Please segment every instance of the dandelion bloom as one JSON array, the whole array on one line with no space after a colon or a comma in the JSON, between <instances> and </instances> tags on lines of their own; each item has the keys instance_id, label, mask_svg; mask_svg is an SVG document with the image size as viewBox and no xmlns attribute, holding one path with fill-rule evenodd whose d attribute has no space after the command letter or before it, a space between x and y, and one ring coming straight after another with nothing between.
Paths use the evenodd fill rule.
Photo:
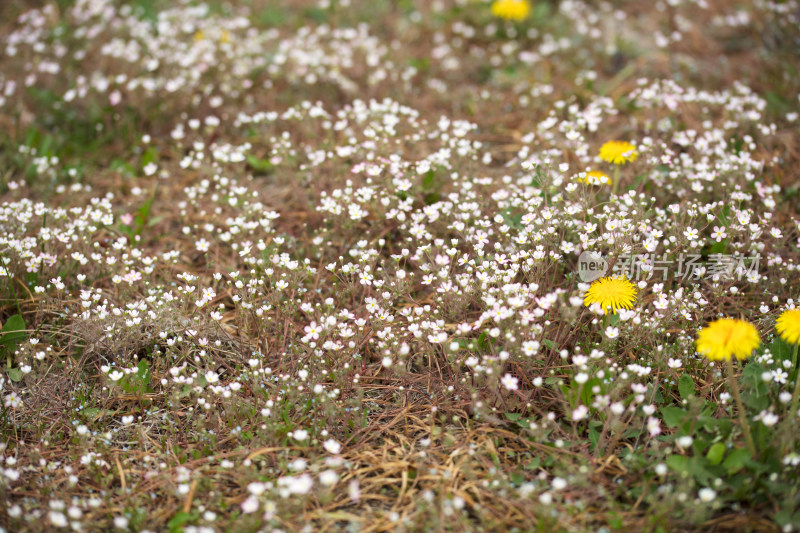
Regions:
<instances>
[{"instance_id":1,"label":"dandelion bloom","mask_svg":"<svg viewBox=\"0 0 800 533\"><path fill-rule=\"evenodd\" d=\"M783 340L791 344L800 344L800 309L786 310L780 315L776 323L776 329Z\"/></svg>"},{"instance_id":2,"label":"dandelion bloom","mask_svg":"<svg viewBox=\"0 0 800 533\"><path fill-rule=\"evenodd\" d=\"M635 160L638 156L634 145L628 142L615 140L607 142L600 147L599 157L603 160L607 162L619 165Z\"/></svg>"},{"instance_id":3,"label":"dandelion bloom","mask_svg":"<svg viewBox=\"0 0 800 533\"><path fill-rule=\"evenodd\" d=\"M728 360L734 357L741 360L749 357L760 344L759 334L755 327L747 321L737 319L723 318L712 322L698 332L697 343L697 351L711 360Z\"/></svg>"},{"instance_id":4,"label":"dandelion bloom","mask_svg":"<svg viewBox=\"0 0 800 533\"><path fill-rule=\"evenodd\" d=\"M606 174L601 171L595 170L587 172L585 178L579 178L580 182L593 185L609 185L612 183L612 179Z\"/></svg>"},{"instance_id":5,"label":"dandelion bloom","mask_svg":"<svg viewBox=\"0 0 800 533\"><path fill-rule=\"evenodd\" d=\"M497 17L508 20L521 21L528 17L531 9L530 3L526 0L496 0L491 7L492 14Z\"/></svg>"},{"instance_id":6,"label":"dandelion bloom","mask_svg":"<svg viewBox=\"0 0 800 533\"><path fill-rule=\"evenodd\" d=\"M633 283L623 277L616 276L602 278L593 282L588 290L583 303L587 306L597 303L604 309L611 308L615 314L619 308L631 309L637 294L637 288Z\"/></svg>"}]
</instances>

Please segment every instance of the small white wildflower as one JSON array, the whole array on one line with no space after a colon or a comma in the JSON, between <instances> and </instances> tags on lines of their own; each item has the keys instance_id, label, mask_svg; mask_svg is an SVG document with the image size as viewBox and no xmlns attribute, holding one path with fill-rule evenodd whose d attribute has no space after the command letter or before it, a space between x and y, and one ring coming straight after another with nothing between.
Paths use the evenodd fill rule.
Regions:
<instances>
[{"instance_id":1,"label":"small white wildflower","mask_svg":"<svg viewBox=\"0 0 800 533\"><path fill-rule=\"evenodd\" d=\"M716 491L710 488L706 487L699 490L698 493L699 499L703 502L709 502L713 501L716 497Z\"/></svg>"}]
</instances>

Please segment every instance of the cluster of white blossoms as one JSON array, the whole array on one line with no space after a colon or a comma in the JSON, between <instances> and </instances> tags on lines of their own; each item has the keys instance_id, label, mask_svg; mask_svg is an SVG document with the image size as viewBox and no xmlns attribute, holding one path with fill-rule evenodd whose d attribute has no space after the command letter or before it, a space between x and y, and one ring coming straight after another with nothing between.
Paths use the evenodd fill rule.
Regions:
<instances>
[{"instance_id":1,"label":"cluster of white blossoms","mask_svg":"<svg viewBox=\"0 0 800 533\"><path fill-rule=\"evenodd\" d=\"M25 13L0 43L5 69L0 75L0 112L16 109L28 125L47 92L49 109L86 117L98 101L110 116L130 114L141 127L119 157L91 168L34 135L13 154L28 173L7 184L0 205L0 281L7 325L16 312L29 323L0 337L8 368L0 380L5 435L16 444L0 449L0 486L14 527L83 529L95 519L116 530L155 528L144 505L165 498L184 510L171 524L223 529L232 513L257 529L320 519L306 511L391 501L371 476L387 465L402 465L391 479L420 484L421 506L449 517L480 513L480 494L496 494L521 507L534 496L541 505L589 505L567 489L589 484L591 469L582 463L573 471L540 461L512 473L493 467L494 443L469 425L517 431L527 447L576 455L631 442L653 452L636 467L653 474L664 502L713 502L726 492L713 482L660 481L698 442L664 404L695 409L693 375L711 384L721 372L695 353L695 328L720 312L771 328L780 311L797 306L800 221L780 173L798 106L771 121L768 99L741 81L716 91L653 76L587 93L603 75L579 50L611 52L607 29L631 16L607 3L561 2L557 16L575 35L531 26L523 36L514 25L455 20L433 27L429 63L404 50L428 28L416 9L396 29L306 23L290 30L258 27L250 10L184 2L151 16L112 0L79 0L59 13L54 4ZM793 362L782 345L772 343L752 359L753 421L768 429L791 416ZM612 314L585 301L590 284L579 276L580 256L597 251L612 269L625 265L637 291L635 303ZM670 1L674 32L652 36L657 47L671 46L698 28L685 14L706 2ZM485 61L510 88L498 96L485 88L458 88L459 75ZM364 440L410 416L385 455L364 452ZM432 115L423 98L444 102L458 90L475 98ZM534 109L533 116L501 129L490 112ZM747 15L735 14L713 20L716 27L735 28L752 24ZM624 137L630 146L611 159L601 153L606 142ZM486 474L471 489L452 464ZM39 479L68 494L31 495ZM758 15L782 13L786 4L758 2ZM393 508L385 520L414 529L410 518ZM782 477L792 475L796 453L781 456ZM428 13L435 22L450 12L437 1ZM427 483L433 475L460 485L458 490ZM122 126L86 119L97 132ZM714 392L722 411L731 395ZM702 425L714 414L697 408ZM138 504L117 505L135 492ZM65 441L75 453L54 453Z\"/></svg>"}]
</instances>

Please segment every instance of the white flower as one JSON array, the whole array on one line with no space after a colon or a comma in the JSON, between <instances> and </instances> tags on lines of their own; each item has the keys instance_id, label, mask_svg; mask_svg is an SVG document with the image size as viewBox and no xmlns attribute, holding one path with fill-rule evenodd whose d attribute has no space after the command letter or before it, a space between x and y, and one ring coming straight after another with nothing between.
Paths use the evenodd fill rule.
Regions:
<instances>
[{"instance_id":1,"label":"white flower","mask_svg":"<svg viewBox=\"0 0 800 533\"><path fill-rule=\"evenodd\" d=\"M769 427L773 426L777 424L779 420L779 416L771 412L766 411L762 411L757 417L765 426Z\"/></svg>"},{"instance_id":2,"label":"white flower","mask_svg":"<svg viewBox=\"0 0 800 533\"><path fill-rule=\"evenodd\" d=\"M658 436L661 432L660 422L657 418L653 417L649 417L647 421L647 429L651 436Z\"/></svg>"},{"instance_id":3,"label":"white flower","mask_svg":"<svg viewBox=\"0 0 800 533\"><path fill-rule=\"evenodd\" d=\"M308 437L308 433L306 430L300 429L296 430L291 434L294 439L299 441L303 441L307 439Z\"/></svg>"},{"instance_id":4,"label":"white flower","mask_svg":"<svg viewBox=\"0 0 800 533\"><path fill-rule=\"evenodd\" d=\"M716 497L716 493L713 489L705 487L707 488L700 489L698 492L699 499L703 502L709 502L713 501Z\"/></svg>"},{"instance_id":5,"label":"white flower","mask_svg":"<svg viewBox=\"0 0 800 533\"><path fill-rule=\"evenodd\" d=\"M23 402L19 396L16 392L12 392L4 398L4 405L13 409L18 408Z\"/></svg>"},{"instance_id":6,"label":"white flower","mask_svg":"<svg viewBox=\"0 0 800 533\"><path fill-rule=\"evenodd\" d=\"M340 453L342 446L340 443L333 439L327 439L323 444L324 449L330 453L335 455Z\"/></svg>"},{"instance_id":7,"label":"white flower","mask_svg":"<svg viewBox=\"0 0 800 533\"><path fill-rule=\"evenodd\" d=\"M605 335L610 339L614 339L618 337L619 335L619 328L617 328L612 326L608 326L605 331Z\"/></svg>"},{"instance_id":8,"label":"white flower","mask_svg":"<svg viewBox=\"0 0 800 533\"><path fill-rule=\"evenodd\" d=\"M68 526L67 517L63 513L55 511L50 511L48 516L51 523L56 527L62 528Z\"/></svg>"},{"instance_id":9,"label":"white flower","mask_svg":"<svg viewBox=\"0 0 800 533\"><path fill-rule=\"evenodd\" d=\"M259 502L254 496L250 496L241 503L241 509L244 514L249 514L253 513L257 511L259 507Z\"/></svg>"},{"instance_id":10,"label":"white flower","mask_svg":"<svg viewBox=\"0 0 800 533\"><path fill-rule=\"evenodd\" d=\"M572 411L572 421L579 421L587 417L589 411L587 407L583 405L581 405Z\"/></svg>"},{"instance_id":11,"label":"white flower","mask_svg":"<svg viewBox=\"0 0 800 533\"><path fill-rule=\"evenodd\" d=\"M690 447L693 443L693 438L690 436L682 436L677 439L676 444L681 448L686 448Z\"/></svg>"},{"instance_id":12,"label":"white flower","mask_svg":"<svg viewBox=\"0 0 800 533\"><path fill-rule=\"evenodd\" d=\"M313 479L307 474L294 477L283 477L278 479L279 486L285 486L289 494L297 494L301 495L309 492L313 486Z\"/></svg>"},{"instance_id":13,"label":"white flower","mask_svg":"<svg viewBox=\"0 0 800 533\"><path fill-rule=\"evenodd\" d=\"M257 482L250 482L247 487L247 491L252 495L257 496L263 493L267 489L267 485L265 483Z\"/></svg>"},{"instance_id":14,"label":"white flower","mask_svg":"<svg viewBox=\"0 0 800 533\"><path fill-rule=\"evenodd\" d=\"M352 502L357 502L360 500L360 487L358 481L352 478L348 486L348 496Z\"/></svg>"},{"instance_id":15,"label":"white flower","mask_svg":"<svg viewBox=\"0 0 800 533\"><path fill-rule=\"evenodd\" d=\"M325 470L319 475L320 482L323 486L330 487L334 485L338 482L339 478L338 474L332 470Z\"/></svg>"},{"instance_id":16,"label":"white flower","mask_svg":"<svg viewBox=\"0 0 800 533\"><path fill-rule=\"evenodd\" d=\"M501 379L501 383L507 390L512 391L518 389L518 378L515 377L508 373L506 373Z\"/></svg>"},{"instance_id":17,"label":"white flower","mask_svg":"<svg viewBox=\"0 0 800 533\"><path fill-rule=\"evenodd\" d=\"M299 458L289 463L289 469L293 471L301 471L305 470L308 465L307 461L303 458Z\"/></svg>"}]
</instances>

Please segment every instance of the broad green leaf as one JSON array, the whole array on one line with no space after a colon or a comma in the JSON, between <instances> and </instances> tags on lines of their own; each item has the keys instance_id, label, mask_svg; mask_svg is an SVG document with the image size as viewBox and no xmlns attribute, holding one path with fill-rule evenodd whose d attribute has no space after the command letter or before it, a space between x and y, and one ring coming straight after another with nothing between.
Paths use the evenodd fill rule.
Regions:
<instances>
[{"instance_id":1,"label":"broad green leaf","mask_svg":"<svg viewBox=\"0 0 800 533\"><path fill-rule=\"evenodd\" d=\"M723 467L727 469L729 473L733 473L744 467L750 459L750 454L746 449L738 448L731 452L722 464Z\"/></svg>"},{"instance_id":2,"label":"broad green leaf","mask_svg":"<svg viewBox=\"0 0 800 533\"><path fill-rule=\"evenodd\" d=\"M146 359L142 359L137 366L137 374L140 379L145 382L149 382L150 375L149 374L149 364Z\"/></svg>"},{"instance_id":3,"label":"broad green leaf","mask_svg":"<svg viewBox=\"0 0 800 533\"><path fill-rule=\"evenodd\" d=\"M664 421L669 427L674 428L680 426L686 414L684 410L678 407L674 406L669 406L661 409L662 416Z\"/></svg>"},{"instance_id":4,"label":"broad green leaf","mask_svg":"<svg viewBox=\"0 0 800 533\"><path fill-rule=\"evenodd\" d=\"M689 461L689 467L693 476L694 476L696 480L703 484L709 484L714 476L714 475L705 468L705 460L699 456L694 456Z\"/></svg>"},{"instance_id":5,"label":"broad green leaf","mask_svg":"<svg viewBox=\"0 0 800 533\"><path fill-rule=\"evenodd\" d=\"M430 169L424 176L422 180L422 185L424 189L429 190L433 188L434 184L435 177L435 173L433 169Z\"/></svg>"},{"instance_id":6,"label":"broad green leaf","mask_svg":"<svg viewBox=\"0 0 800 533\"><path fill-rule=\"evenodd\" d=\"M668 467L675 471L679 473L684 473L689 474L690 472L689 460L687 457L679 455L671 455L666 458L666 463Z\"/></svg>"},{"instance_id":7,"label":"broad green leaf","mask_svg":"<svg viewBox=\"0 0 800 533\"><path fill-rule=\"evenodd\" d=\"M773 341L768 347L770 352L776 360L791 360L793 355L793 346L788 344L779 337L776 337Z\"/></svg>"},{"instance_id":8,"label":"broad green leaf","mask_svg":"<svg viewBox=\"0 0 800 533\"><path fill-rule=\"evenodd\" d=\"M192 515L184 511L180 511L171 518L167 524L167 526L169 529L170 533L179 533L185 530L184 529L183 526L192 519Z\"/></svg>"},{"instance_id":9,"label":"broad green leaf","mask_svg":"<svg viewBox=\"0 0 800 533\"><path fill-rule=\"evenodd\" d=\"M14 382L18 382L21 381L22 377L22 371L17 368L7 368L7 374L10 380Z\"/></svg>"},{"instance_id":10,"label":"broad green leaf","mask_svg":"<svg viewBox=\"0 0 800 533\"><path fill-rule=\"evenodd\" d=\"M724 254L726 250L729 239L724 239L720 242L716 242L708 248L708 255L719 254Z\"/></svg>"},{"instance_id":11,"label":"broad green leaf","mask_svg":"<svg viewBox=\"0 0 800 533\"><path fill-rule=\"evenodd\" d=\"M687 399L695 395L695 386L693 381L691 377L687 374L683 374L679 379L678 384L679 393L683 399Z\"/></svg>"},{"instance_id":12,"label":"broad green leaf","mask_svg":"<svg viewBox=\"0 0 800 533\"><path fill-rule=\"evenodd\" d=\"M599 441L600 434L595 428L591 427L590 426L588 434L591 445L591 450L593 451L596 447Z\"/></svg>"},{"instance_id":13,"label":"broad green leaf","mask_svg":"<svg viewBox=\"0 0 800 533\"><path fill-rule=\"evenodd\" d=\"M86 408L82 410L82 414L89 420L96 420L102 417L106 412L105 410L98 408Z\"/></svg>"},{"instance_id":14,"label":"broad green leaf","mask_svg":"<svg viewBox=\"0 0 800 533\"><path fill-rule=\"evenodd\" d=\"M724 456L726 447L723 443L716 443L711 446L706 454L707 459L711 465L716 465L723 461L722 460Z\"/></svg>"},{"instance_id":15,"label":"broad green leaf","mask_svg":"<svg viewBox=\"0 0 800 533\"><path fill-rule=\"evenodd\" d=\"M247 162L249 166L259 173L264 174L268 174L274 170L274 165L267 159L261 159L249 153L246 157Z\"/></svg>"},{"instance_id":16,"label":"broad green leaf","mask_svg":"<svg viewBox=\"0 0 800 533\"><path fill-rule=\"evenodd\" d=\"M524 469L529 470L533 470L538 468L541 464L541 460L539 457L535 457L528 463L524 466Z\"/></svg>"},{"instance_id":17,"label":"broad green leaf","mask_svg":"<svg viewBox=\"0 0 800 533\"><path fill-rule=\"evenodd\" d=\"M0 345L5 346L8 350L13 350L14 345L19 341L27 337L25 322L21 315L16 314L8 318L8 319L2 328L2 337L0 337Z\"/></svg>"}]
</instances>

